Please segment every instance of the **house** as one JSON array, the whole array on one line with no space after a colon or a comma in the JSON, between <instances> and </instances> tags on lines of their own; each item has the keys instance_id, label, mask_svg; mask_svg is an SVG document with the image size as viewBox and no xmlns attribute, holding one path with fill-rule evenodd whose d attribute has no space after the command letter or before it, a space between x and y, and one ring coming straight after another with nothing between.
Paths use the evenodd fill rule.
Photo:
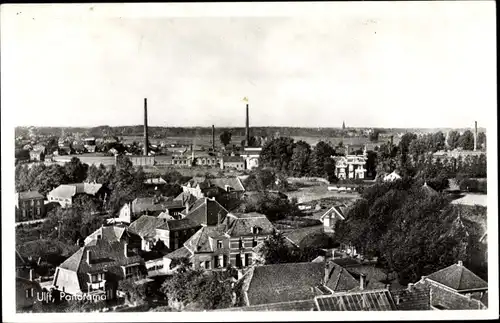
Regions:
<instances>
[{"instance_id":1,"label":"house","mask_svg":"<svg viewBox=\"0 0 500 323\"><path fill-rule=\"evenodd\" d=\"M251 170L258 167L259 165L259 160L262 149L261 147L244 147L244 148L243 152L239 155L245 160L245 169Z\"/></svg>"},{"instance_id":2,"label":"house","mask_svg":"<svg viewBox=\"0 0 500 323\"><path fill-rule=\"evenodd\" d=\"M196 166L214 166L214 167L218 165L219 161L217 157L217 156L212 155L208 154L198 154L194 156L194 162Z\"/></svg>"},{"instance_id":3,"label":"house","mask_svg":"<svg viewBox=\"0 0 500 323\"><path fill-rule=\"evenodd\" d=\"M204 226L200 229L190 238L184 244L184 248L190 253L190 257L194 268L214 269L226 267L229 263L238 268L246 267L252 264L252 248L265 239L275 231L274 227L265 215L254 212L245 214L237 213L230 213L217 225L210 225Z\"/></svg>"},{"instance_id":4,"label":"house","mask_svg":"<svg viewBox=\"0 0 500 323\"><path fill-rule=\"evenodd\" d=\"M118 288L118 284L121 280L132 279L137 280L146 276L147 272L143 260L137 253L130 250L127 243L117 242L109 242L103 239L98 239L95 244L87 245L82 247L59 266L56 270L53 281L53 286L58 290L71 295L92 297L92 299L99 299L105 298L106 300L115 299Z\"/></svg>"},{"instance_id":5,"label":"house","mask_svg":"<svg viewBox=\"0 0 500 323\"><path fill-rule=\"evenodd\" d=\"M29 152L30 156L30 160L33 161L44 161L45 159L45 154L43 150L32 150Z\"/></svg>"},{"instance_id":6,"label":"house","mask_svg":"<svg viewBox=\"0 0 500 323\"><path fill-rule=\"evenodd\" d=\"M386 182L390 182L394 181L399 180L402 178L396 171L393 171L393 172L383 177L383 181Z\"/></svg>"},{"instance_id":7,"label":"house","mask_svg":"<svg viewBox=\"0 0 500 323\"><path fill-rule=\"evenodd\" d=\"M245 170L245 161L243 157L237 156L223 156L220 160L220 167L222 170L227 169Z\"/></svg>"},{"instance_id":8,"label":"house","mask_svg":"<svg viewBox=\"0 0 500 323\"><path fill-rule=\"evenodd\" d=\"M164 185L168 183L161 177L157 177L155 178L149 178L145 180L144 184L149 185Z\"/></svg>"},{"instance_id":9,"label":"house","mask_svg":"<svg viewBox=\"0 0 500 323\"><path fill-rule=\"evenodd\" d=\"M156 244L156 228L160 226L164 223L165 219L147 215L143 215L131 223L128 229L131 233L138 235L141 239L141 250L146 251L151 251Z\"/></svg>"},{"instance_id":10,"label":"house","mask_svg":"<svg viewBox=\"0 0 500 323\"><path fill-rule=\"evenodd\" d=\"M47 196L49 202L58 202L62 207L71 206L73 201L74 197L79 194L85 194L97 197L104 195L103 188L103 184L93 183L77 183L73 184L64 184L59 186L48 193Z\"/></svg>"},{"instance_id":11,"label":"house","mask_svg":"<svg viewBox=\"0 0 500 323\"><path fill-rule=\"evenodd\" d=\"M197 197L196 197L188 192L181 192L179 195L174 198L174 201L181 201L183 205L187 206L188 211L190 207L197 201Z\"/></svg>"},{"instance_id":12,"label":"house","mask_svg":"<svg viewBox=\"0 0 500 323\"><path fill-rule=\"evenodd\" d=\"M256 311L261 312L270 311L274 312L279 311L316 311L316 305L313 299L309 300L295 301L259 305L238 307L234 307L223 309L215 310L218 311L232 311L236 312L243 311Z\"/></svg>"},{"instance_id":13,"label":"house","mask_svg":"<svg viewBox=\"0 0 500 323\"><path fill-rule=\"evenodd\" d=\"M343 204L339 204L333 206L329 209L321 216L320 220L323 224L326 231L330 232L334 232L335 226L337 222L337 221L342 220L341 221L345 220L346 216L347 209L347 205Z\"/></svg>"},{"instance_id":14,"label":"house","mask_svg":"<svg viewBox=\"0 0 500 323\"><path fill-rule=\"evenodd\" d=\"M420 310L431 310L430 301L430 294L428 289L424 288L418 288L412 284L409 284L407 288L404 289L390 290L390 293L393 299L396 306L397 310L409 310L413 311Z\"/></svg>"},{"instance_id":15,"label":"house","mask_svg":"<svg viewBox=\"0 0 500 323\"><path fill-rule=\"evenodd\" d=\"M84 239L84 245L95 245L98 240L104 240L110 242L115 242L128 243L129 248L141 248L141 237L129 231L126 226L118 225L113 225L109 226L102 226Z\"/></svg>"},{"instance_id":16,"label":"house","mask_svg":"<svg viewBox=\"0 0 500 323\"><path fill-rule=\"evenodd\" d=\"M487 295L488 287L488 283L463 266L462 260L457 263L447 267L431 274L427 276L423 276L419 282L415 283L415 286L428 288L430 292L431 306L434 309L447 309L451 310L462 309L485 309L486 305L480 301Z\"/></svg>"},{"instance_id":17,"label":"house","mask_svg":"<svg viewBox=\"0 0 500 323\"><path fill-rule=\"evenodd\" d=\"M182 186L183 191L191 194L198 198L207 197L212 197L220 194L229 193L233 192L237 194L241 193L245 191L245 189L241 181L238 177L211 178L199 177L194 177L183 185Z\"/></svg>"},{"instance_id":18,"label":"house","mask_svg":"<svg viewBox=\"0 0 500 323\"><path fill-rule=\"evenodd\" d=\"M335 160L335 174L338 179L365 179L367 170L365 167L366 165L366 156L348 155L345 156L335 156L331 157Z\"/></svg>"},{"instance_id":19,"label":"house","mask_svg":"<svg viewBox=\"0 0 500 323\"><path fill-rule=\"evenodd\" d=\"M132 220L137 218L141 215L146 214L156 216L165 211L166 211L169 206L178 209L178 202L174 203L172 198L166 198L162 196L157 196L153 197L142 197L134 199L131 203L127 203L120 209L118 217L126 221L130 218Z\"/></svg>"},{"instance_id":20,"label":"house","mask_svg":"<svg viewBox=\"0 0 500 323\"><path fill-rule=\"evenodd\" d=\"M328 248L332 242L331 236L325 233L325 228L321 225L316 225L318 226L313 226L294 229L285 233L284 235L295 247L302 248L312 247L315 248Z\"/></svg>"},{"instance_id":21,"label":"house","mask_svg":"<svg viewBox=\"0 0 500 323\"><path fill-rule=\"evenodd\" d=\"M171 250L176 250L183 246L183 244L201 228L201 225L193 221L189 218L184 218L177 220L171 220L163 219L163 223L160 224L155 230L155 238L156 242L161 241L163 242L165 246Z\"/></svg>"},{"instance_id":22,"label":"house","mask_svg":"<svg viewBox=\"0 0 500 323\"><path fill-rule=\"evenodd\" d=\"M181 213L181 217L189 219L195 223L200 225L209 226L214 226L220 224L225 218L228 213L226 209L213 198L200 198L190 207L188 207L185 211Z\"/></svg>"},{"instance_id":23,"label":"house","mask_svg":"<svg viewBox=\"0 0 500 323\"><path fill-rule=\"evenodd\" d=\"M171 158L171 162L173 166L178 167L191 167L192 165L192 159L190 156L183 154L179 154L181 155L173 155Z\"/></svg>"},{"instance_id":24,"label":"house","mask_svg":"<svg viewBox=\"0 0 500 323\"><path fill-rule=\"evenodd\" d=\"M96 149L96 141L95 137L89 137L83 139L84 147L88 153L94 153Z\"/></svg>"},{"instance_id":25,"label":"house","mask_svg":"<svg viewBox=\"0 0 500 323\"><path fill-rule=\"evenodd\" d=\"M44 197L37 191L27 191L23 192L19 192L15 194L15 212L16 222L32 220L44 218L46 215L46 210L44 202Z\"/></svg>"}]
</instances>

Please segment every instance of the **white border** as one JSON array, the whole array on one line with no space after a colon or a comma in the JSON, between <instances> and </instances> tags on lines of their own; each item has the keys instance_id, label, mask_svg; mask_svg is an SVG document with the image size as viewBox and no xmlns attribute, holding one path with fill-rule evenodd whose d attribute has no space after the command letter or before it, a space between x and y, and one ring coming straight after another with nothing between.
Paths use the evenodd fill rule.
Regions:
<instances>
[{"instance_id":1,"label":"white border","mask_svg":"<svg viewBox=\"0 0 500 323\"><path fill-rule=\"evenodd\" d=\"M27 15L44 13L47 19L56 19L63 16L84 19L120 17L155 17L159 18L172 17L192 17L209 16L213 17L232 16L236 17L291 16L326 16L332 9L347 16L375 16L386 9L387 5L398 8L403 15L415 15L424 18L419 9L430 5L429 2L350 2L333 3L317 2L293 3L250 3L142 4L85 4L1 5L2 32L17 11ZM37 314L15 314L14 255L12 248L15 243L12 214L14 209L14 166L13 158L14 146L13 115L16 111L6 111L2 110L1 126L2 146L2 206L3 210L2 223L2 276L3 280L2 297L3 304L2 308L5 321L42 322L82 322L95 321L126 322L142 320L147 321L225 321L228 315L222 312L188 313L125 313ZM488 143L488 192L489 300L490 309L483 311L376 312L338 312L334 313L316 312L230 312L230 320L243 321L273 320L278 321L303 320L337 321L366 320L390 320L413 319L423 320L448 319L464 320L475 319L498 318L498 277L498 231L497 181L497 146L496 111L492 110L486 126ZM441 10L469 6L471 10L489 8L494 16L495 2L491 1L453 2L433 2L432 6ZM2 74L2 84L5 81Z\"/></svg>"}]
</instances>

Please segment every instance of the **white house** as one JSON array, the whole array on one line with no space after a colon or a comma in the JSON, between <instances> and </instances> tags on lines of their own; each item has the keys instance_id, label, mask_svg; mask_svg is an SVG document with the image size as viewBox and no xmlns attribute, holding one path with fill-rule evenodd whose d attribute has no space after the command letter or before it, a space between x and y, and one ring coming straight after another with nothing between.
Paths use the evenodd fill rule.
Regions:
<instances>
[{"instance_id":1,"label":"white house","mask_svg":"<svg viewBox=\"0 0 500 323\"><path fill-rule=\"evenodd\" d=\"M320 221L323 223L325 231L333 232L335 227L336 222L339 220L345 220L345 212L347 208L348 207L344 204L338 204L340 205L335 205L333 206L329 209L321 216Z\"/></svg>"},{"instance_id":2,"label":"white house","mask_svg":"<svg viewBox=\"0 0 500 323\"><path fill-rule=\"evenodd\" d=\"M240 156L245 160L246 168L246 169L251 170L258 167L259 165L259 159L262 149L261 147L245 147L243 152Z\"/></svg>"},{"instance_id":3,"label":"white house","mask_svg":"<svg viewBox=\"0 0 500 323\"><path fill-rule=\"evenodd\" d=\"M386 182L390 182L395 181L401 179L401 176L394 171L393 172L385 176L384 175L383 181Z\"/></svg>"}]
</instances>

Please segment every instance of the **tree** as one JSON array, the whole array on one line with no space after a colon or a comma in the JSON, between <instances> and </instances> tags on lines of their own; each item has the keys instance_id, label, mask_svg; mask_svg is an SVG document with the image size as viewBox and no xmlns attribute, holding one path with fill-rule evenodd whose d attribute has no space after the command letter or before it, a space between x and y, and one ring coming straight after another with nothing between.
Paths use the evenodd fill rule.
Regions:
<instances>
[{"instance_id":1,"label":"tree","mask_svg":"<svg viewBox=\"0 0 500 323\"><path fill-rule=\"evenodd\" d=\"M486 134L483 132L479 132L477 138L477 148L484 147L482 146L486 147Z\"/></svg>"},{"instance_id":2,"label":"tree","mask_svg":"<svg viewBox=\"0 0 500 323\"><path fill-rule=\"evenodd\" d=\"M288 172L289 167L295 146L294 139L287 137L280 137L267 142L264 146L263 146L259 160L259 163L264 167L270 167L274 168L278 171Z\"/></svg>"},{"instance_id":3,"label":"tree","mask_svg":"<svg viewBox=\"0 0 500 323\"><path fill-rule=\"evenodd\" d=\"M460 137L460 135L458 131L453 130L448 133L448 136L447 143L450 150L457 148L459 143Z\"/></svg>"},{"instance_id":4,"label":"tree","mask_svg":"<svg viewBox=\"0 0 500 323\"><path fill-rule=\"evenodd\" d=\"M309 173L309 160L311 152L311 146L306 142L302 141L298 141L293 149L293 151L289 168L291 172L294 176L303 176Z\"/></svg>"},{"instance_id":5,"label":"tree","mask_svg":"<svg viewBox=\"0 0 500 323\"><path fill-rule=\"evenodd\" d=\"M225 132L221 133L220 138L221 143L226 147L231 142L232 134L228 131L223 131Z\"/></svg>"},{"instance_id":6,"label":"tree","mask_svg":"<svg viewBox=\"0 0 500 323\"><path fill-rule=\"evenodd\" d=\"M369 135L369 137L370 141L375 142L377 142L379 140L380 130L378 129L374 129Z\"/></svg>"},{"instance_id":7,"label":"tree","mask_svg":"<svg viewBox=\"0 0 500 323\"><path fill-rule=\"evenodd\" d=\"M328 144L320 140L316 145L310 155L309 162L310 175L315 176L319 176L327 178L329 181L333 181L335 178L335 161L331 158L335 153L335 149Z\"/></svg>"},{"instance_id":8,"label":"tree","mask_svg":"<svg viewBox=\"0 0 500 323\"><path fill-rule=\"evenodd\" d=\"M66 175L67 178L70 183L79 183L84 181L87 177L88 165L83 163L76 157L72 157L70 161L67 163L65 163L64 168Z\"/></svg>"},{"instance_id":9,"label":"tree","mask_svg":"<svg viewBox=\"0 0 500 323\"><path fill-rule=\"evenodd\" d=\"M458 142L458 146L465 150L473 150L474 146L474 137L473 133L469 130L466 130L460 137Z\"/></svg>"},{"instance_id":10,"label":"tree","mask_svg":"<svg viewBox=\"0 0 500 323\"><path fill-rule=\"evenodd\" d=\"M125 297L126 301L136 306L145 303L147 295L148 296L146 284L135 284L135 282L129 279L120 280L118 284L118 289L125 293Z\"/></svg>"},{"instance_id":11,"label":"tree","mask_svg":"<svg viewBox=\"0 0 500 323\"><path fill-rule=\"evenodd\" d=\"M276 232L268 238L270 239L265 240L261 249L260 250L259 255L263 262L263 264L273 264L293 262L292 253L292 246L280 232Z\"/></svg>"}]
</instances>

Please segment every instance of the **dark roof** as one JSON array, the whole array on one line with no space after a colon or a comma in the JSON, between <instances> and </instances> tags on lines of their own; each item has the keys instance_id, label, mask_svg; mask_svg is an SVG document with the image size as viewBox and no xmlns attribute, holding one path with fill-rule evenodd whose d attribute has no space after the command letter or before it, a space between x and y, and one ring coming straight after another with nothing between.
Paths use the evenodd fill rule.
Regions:
<instances>
[{"instance_id":1,"label":"dark roof","mask_svg":"<svg viewBox=\"0 0 500 323\"><path fill-rule=\"evenodd\" d=\"M286 302L250 306L240 307L235 307L217 310L220 311L316 311L316 306L313 299L309 300L305 300Z\"/></svg>"},{"instance_id":2,"label":"dark roof","mask_svg":"<svg viewBox=\"0 0 500 323\"><path fill-rule=\"evenodd\" d=\"M42 195L37 191L26 191L24 192L18 192L18 199L20 200L39 199L41 198L42 199L45 197Z\"/></svg>"},{"instance_id":3,"label":"dark roof","mask_svg":"<svg viewBox=\"0 0 500 323\"><path fill-rule=\"evenodd\" d=\"M415 286L412 290L405 289L399 290L391 290L390 292L392 296L398 310L430 310L430 292L428 288L419 288Z\"/></svg>"},{"instance_id":4,"label":"dark roof","mask_svg":"<svg viewBox=\"0 0 500 323\"><path fill-rule=\"evenodd\" d=\"M172 259L176 259L188 257L188 259L192 255L187 248L183 246L183 247L180 248L166 255L165 258Z\"/></svg>"},{"instance_id":5,"label":"dark roof","mask_svg":"<svg viewBox=\"0 0 500 323\"><path fill-rule=\"evenodd\" d=\"M90 239L89 240L93 239L91 243L96 243L94 242L98 240L97 237L100 234L101 238L109 242L116 241L120 241L123 235L126 234L127 229L125 227L119 226L103 226L95 231L84 240Z\"/></svg>"},{"instance_id":6,"label":"dark roof","mask_svg":"<svg viewBox=\"0 0 500 323\"><path fill-rule=\"evenodd\" d=\"M132 211L134 214L141 213L145 211L149 211L153 212L158 211L162 211L166 210L169 206L173 205L173 199L168 199L161 197L158 198L154 197L143 197L141 198L136 198L132 203ZM176 204L179 202L175 202Z\"/></svg>"},{"instance_id":7,"label":"dark roof","mask_svg":"<svg viewBox=\"0 0 500 323\"><path fill-rule=\"evenodd\" d=\"M219 215L222 222L226 216L228 211L214 199L206 198L201 198L196 201L185 217L197 224L210 225L216 225L219 220Z\"/></svg>"},{"instance_id":8,"label":"dark roof","mask_svg":"<svg viewBox=\"0 0 500 323\"><path fill-rule=\"evenodd\" d=\"M455 290L459 292L464 291L478 289L487 289L489 284L479 277L460 263L458 263L445 268L438 271L427 276L428 279L437 282Z\"/></svg>"},{"instance_id":9,"label":"dark roof","mask_svg":"<svg viewBox=\"0 0 500 323\"><path fill-rule=\"evenodd\" d=\"M323 225L318 226L314 226L295 229L291 231L285 233L285 237L292 241L296 246L303 247L310 247L312 246L320 248L326 247L328 243L329 236L325 233Z\"/></svg>"},{"instance_id":10,"label":"dark roof","mask_svg":"<svg viewBox=\"0 0 500 323\"><path fill-rule=\"evenodd\" d=\"M345 267L358 266L362 264L356 259L350 257L346 257L344 258L340 258L332 259L333 262L340 266Z\"/></svg>"},{"instance_id":11,"label":"dark roof","mask_svg":"<svg viewBox=\"0 0 500 323\"><path fill-rule=\"evenodd\" d=\"M185 219L173 220L167 220L165 219L164 223L160 225L157 229L168 230L174 231L175 230L183 230L193 228L197 228L201 226L188 218L183 218Z\"/></svg>"},{"instance_id":12,"label":"dark roof","mask_svg":"<svg viewBox=\"0 0 500 323\"><path fill-rule=\"evenodd\" d=\"M178 195L178 196L174 198L174 201L181 201L184 206L187 202L190 207L192 204L196 202L197 198L193 195L188 192L183 192Z\"/></svg>"},{"instance_id":13,"label":"dark roof","mask_svg":"<svg viewBox=\"0 0 500 323\"><path fill-rule=\"evenodd\" d=\"M314 296L322 294L316 288L321 285L324 277L324 264L307 262L308 263L289 263L268 265L253 267L246 273L244 277L243 290L247 292L249 305L268 304L304 300L311 300Z\"/></svg>"},{"instance_id":14,"label":"dark roof","mask_svg":"<svg viewBox=\"0 0 500 323\"><path fill-rule=\"evenodd\" d=\"M144 215L138 219L130 224L129 231L138 235L144 238L150 238L156 236L156 229L164 223L164 219L152 216Z\"/></svg>"},{"instance_id":15,"label":"dark roof","mask_svg":"<svg viewBox=\"0 0 500 323\"><path fill-rule=\"evenodd\" d=\"M269 235L273 233L275 229L271 222L267 218L265 215L255 212L248 213L229 213L224 222L226 225L227 229L226 233L230 236L234 237L237 236L241 236L254 235L252 232L252 227L256 227L260 229L259 234L264 235Z\"/></svg>"},{"instance_id":16,"label":"dark roof","mask_svg":"<svg viewBox=\"0 0 500 323\"><path fill-rule=\"evenodd\" d=\"M324 296L319 296L315 299L317 303L319 311L389 311L397 309L390 293L388 290L372 290L374 291L352 292L343 293Z\"/></svg>"},{"instance_id":17,"label":"dark roof","mask_svg":"<svg viewBox=\"0 0 500 323\"><path fill-rule=\"evenodd\" d=\"M212 186L216 186L224 190L225 190L226 185L230 187L235 191L245 191L245 189L241 181L236 177L222 177L220 178L213 178L207 179L208 183Z\"/></svg>"},{"instance_id":18,"label":"dark roof","mask_svg":"<svg viewBox=\"0 0 500 323\"><path fill-rule=\"evenodd\" d=\"M216 239L224 237L225 230L225 226L204 226L199 230L184 243L184 245L191 253L200 252L198 253L209 252L213 252L214 249L211 243L211 239Z\"/></svg>"},{"instance_id":19,"label":"dark roof","mask_svg":"<svg viewBox=\"0 0 500 323\"><path fill-rule=\"evenodd\" d=\"M332 262L328 264L331 267L329 271L328 280L325 285L334 292L338 292L349 291L359 287L359 282L353 277L349 271L342 267Z\"/></svg>"}]
</instances>

